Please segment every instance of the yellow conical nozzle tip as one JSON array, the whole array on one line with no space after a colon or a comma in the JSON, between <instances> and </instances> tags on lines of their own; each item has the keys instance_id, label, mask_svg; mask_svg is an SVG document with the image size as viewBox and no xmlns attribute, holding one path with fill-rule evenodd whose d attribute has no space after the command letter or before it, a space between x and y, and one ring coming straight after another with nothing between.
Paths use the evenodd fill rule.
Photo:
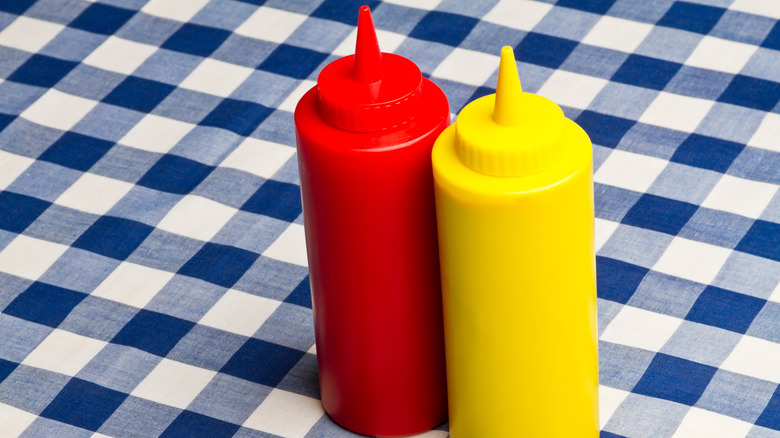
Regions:
<instances>
[{"instance_id":1,"label":"yellow conical nozzle tip","mask_svg":"<svg viewBox=\"0 0 780 438\"><path fill-rule=\"evenodd\" d=\"M522 92L514 56L513 49L509 46L504 46L501 51L500 63L495 102L493 114L493 120L498 124L506 126L511 126L519 124L522 118L521 107L521 100L520 96Z\"/></svg>"}]
</instances>

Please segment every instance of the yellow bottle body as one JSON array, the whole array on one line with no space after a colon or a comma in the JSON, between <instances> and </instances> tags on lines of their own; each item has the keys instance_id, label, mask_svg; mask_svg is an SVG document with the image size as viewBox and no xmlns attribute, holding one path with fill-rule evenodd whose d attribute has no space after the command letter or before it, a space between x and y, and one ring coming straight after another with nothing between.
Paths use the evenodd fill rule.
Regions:
<instances>
[{"instance_id":1,"label":"yellow bottle body","mask_svg":"<svg viewBox=\"0 0 780 438\"><path fill-rule=\"evenodd\" d=\"M542 171L518 177L497 177L474 171L459 159L457 121L439 136L432 152L442 281L451 438L598 438L598 378L592 165L592 146L585 132L573 122L563 118L560 137L555 140L560 160Z\"/></svg>"}]
</instances>

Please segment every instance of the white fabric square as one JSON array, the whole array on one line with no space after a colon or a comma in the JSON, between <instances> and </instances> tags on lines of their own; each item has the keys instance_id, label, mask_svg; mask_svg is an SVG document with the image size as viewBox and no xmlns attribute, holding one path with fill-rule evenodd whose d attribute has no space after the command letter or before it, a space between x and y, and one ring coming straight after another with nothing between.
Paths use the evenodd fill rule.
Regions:
<instances>
[{"instance_id":1,"label":"white fabric square","mask_svg":"<svg viewBox=\"0 0 780 438\"><path fill-rule=\"evenodd\" d=\"M250 337L255 333L280 305L278 301L230 289L223 296L201 319L198 323L204 325Z\"/></svg>"},{"instance_id":2,"label":"white fabric square","mask_svg":"<svg viewBox=\"0 0 780 438\"><path fill-rule=\"evenodd\" d=\"M599 404L600 428L603 428L623 401L627 398L630 392L622 390L601 385L599 385Z\"/></svg>"},{"instance_id":3,"label":"white fabric square","mask_svg":"<svg viewBox=\"0 0 780 438\"><path fill-rule=\"evenodd\" d=\"M147 114L128 132L119 140L120 144L151 152L166 153L172 148L193 129L195 125L172 119L151 114Z\"/></svg>"},{"instance_id":4,"label":"white fabric square","mask_svg":"<svg viewBox=\"0 0 780 438\"><path fill-rule=\"evenodd\" d=\"M31 52L38 52L58 34L64 27L63 25L24 16L18 16L13 22L0 32L0 45L6 46Z\"/></svg>"},{"instance_id":5,"label":"white fabric square","mask_svg":"<svg viewBox=\"0 0 780 438\"><path fill-rule=\"evenodd\" d=\"M746 335L744 335L721 366L722 369L769 381L775 383L780 383L780 344L766 340Z\"/></svg>"},{"instance_id":6,"label":"white fabric square","mask_svg":"<svg viewBox=\"0 0 780 438\"><path fill-rule=\"evenodd\" d=\"M449 436L448 432L444 431L436 430L431 430L421 434L417 434L408 436L407 438L448 438Z\"/></svg>"},{"instance_id":7,"label":"white fabric square","mask_svg":"<svg viewBox=\"0 0 780 438\"><path fill-rule=\"evenodd\" d=\"M39 416L17 408L0 402L0 430L6 436L10 437L21 436L22 432Z\"/></svg>"},{"instance_id":8,"label":"white fabric square","mask_svg":"<svg viewBox=\"0 0 780 438\"><path fill-rule=\"evenodd\" d=\"M747 144L748 146L755 147L777 152L780 152L780 114L777 114L769 112L765 117L759 127L757 128L752 137Z\"/></svg>"},{"instance_id":9,"label":"white fabric square","mask_svg":"<svg viewBox=\"0 0 780 438\"><path fill-rule=\"evenodd\" d=\"M710 36L704 36L703 38L685 62L685 64L695 67L726 72L735 74L740 72L758 48L757 46L718 38Z\"/></svg>"},{"instance_id":10,"label":"white fabric square","mask_svg":"<svg viewBox=\"0 0 780 438\"><path fill-rule=\"evenodd\" d=\"M660 92L656 98L641 116L639 122L685 132L693 132L701 122L714 104L714 101L698 98L685 96L664 92Z\"/></svg>"},{"instance_id":11,"label":"white fabric square","mask_svg":"<svg viewBox=\"0 0 780 438\"><path fill-rule=\"evenodd\" d=\"M160 362L132 392L131 395L181 409L185 409L209 383L214 376L216 372L164 358Z\"/></svg>"},{"instance_id":12,"label":"white fabric square","mask_svg":"<svg viewBox=\"0 0 780 438\"><path fill-rule=\"evenodd\" d=\"M595 218L595 250L598 251L609 239L614 232L618 227L619 223L599 218Z\"/></svg>"},{"instance_id":13,"label":"white fabric square","mask_svg":"<svg viewBox=\"0 0 780 438\"><path fill-rule=\"evenodd\" d=\"M324 413L321 402L315 399L278 389L273 389L261 404L249 417L244 423L243 426L289 438L303 438L320 418Z\"/></svg>"},{"instance_id":14,"label":"white fabric square","mask_svg":"<svg viewBox=\"0 0 780 438\"><path fill-rule=\"evenodd\" d=\"M280 105L279 103L278 109L290 112L294 112L299 100L311 89L317 85L316 81L307 80L303 80L292 92L288 94L284 101Z\"/></svg>"},{"instance_id":15,"label":"white fabric square","mask_svg":"<svg viewBox=\"0 0 780 438\"><path fill-rule=\"evenodd\" d=\"M663 346L676 331L683 321L674 317L626 305L618 313L601 335L601 340L609 342L643 349L656 352L660 350Z\"/></svg>"},{"instance_id":16,"label":"white fabric square","mask_svg":"<svg viewBox=\"0 0 780 438\"><path fill-rule=\"evenodd\" d=\"M220 167L232 168L244 171L267 179L272 177L295 153L295 148L263 140L252 138L246 138L220 165Z\"/></svg>"},{"instance_id":17,"label":"white fabric square","mask_svg":"<svg viewBox=\"0 0 780 438\"><path fill-rule=\"evenodd\" d=\"M196 195L187 195L182 198L166 215L157 226L157 228L196 239L208 241L216 235L220 230L233 216L238 210L234 208Z\"/></svg>"},{"instance_id":18,"label":"white fabric square","mask_svg":"<svg viewBox=\"0 0 780 438\"><path fill-rule=\"evenodd\" d=\"M593 100L608 82L607 80L590 76L569 72L562 70L556 70L548 79L539 90L538 94L548 98L557 104L585 110Z\"/></svg>"},{"instance_id":19,"label":"white fabric square","mask_svg":"<svg viewBox=\"0 0 780 438\"><path fill-rule=\"evenodd\" d=\"M68 246L34 238L23 235L19 235L0 252L0 271L20 277L32 280L38 280L48 269L68 248Z\"/></svg>"},{"instance_id":20,"label":"white fabric square","mask_svg":"<svg viewBox=\"0 0 780 438\"><path fill-rule=\"evenodd\" d=\"M493 7L482 19L486 21L505 26L526 31L531 30L537 25L552 8L553 6L549 4L539 2L522 0L502 0Z\"/></svg>"},{"instance_id":21,"label":"white fabric square","mask_svg":"<svg viewBox=\"0 0 780 438\"><path fill-rule=\"evenodd\" d=\"M41 342L24 360L22 364L47 370L67 375L74 376L101 351L107 342L83 336L56 328L52 333Z\"/></svg>"},{"instance_id":22,"label":"white fabric square","mask_svg":"<svg viewBox=\"0 0 780 438\"><path fill-rule=\"evenodd\" d=\"M140 10L147 14L160 17L179 21L186 22L193 18L201 8L207 4L209 0L151 0Z\"/></svg>"},{"instance_id":23,"label":"white fabric square","mask_svg":"<svg viewBox=\"0 0 780 438\"><path fill-rule=\"evenodd\" d=\"M768 299L769 301L773 301L779 303L780 303L780 281Z\"/></svg>"},{"instance_id":24,"label":"white fabric square","mask_svg":"<svg viewBox=\"0 0 780 438\"><path fill-rule=\"evenodd\" d=\"M778 2L771 0L736 0L729 6L729 9L757 15L761 15L776 19L780 19L780 5Z\"/></svg>"},{"instance_id":25,"label":"white fabric square","mask_svg":"<svg viewBox=\"0 0 780 438\"><path fill-rule=\"evenodd\" d=\"M455 81L470 85L481 86L488 80L497 69L499 58L496 56L465 49L455 48L438 66L433 72L432 76Z\"/></svg>"},{"instance_id":26,"label":"white fabric square","mask_svg":"<svg viewBox=\"0 0 780 438\"><path fill-rule=\"evenodd\" d=\"M406 38L404 35L388 31L377 29L376 32L380 49L382 52L393 53L401 44ZM354 54L356 46L356 39L357 31L355 28L332 52L333 55L340 56L345 56Z\"/></svg>"},{"instance_id":27,"label":"white fabric square","mask_svg":"<svg viewBox=\"0 0 780 438\"><path fill-rule=\"evenodd\" d=\"M636 49L653 29L653 25L625 19L608 16L603 16L583 39L583 43L615 50L631 53Z\"/></svg>"},{"instance_id":28,"label":"white fabric square","mask_svg":"<svg viewBox=\"0 0 780 438\"><path fill-rule=\"evenodd\" d=\"M101 215L106 213L135 186L130 183L90 173L85 173L55 200L56 204L94 214Z\"/></svg>"},{"instance_id":29,"label":"white fabric square","mask_svg":"<svg viewBox=\"0 0 780 438\"><path fill-rule=\"evenodd\" d=\"M770 203L778 189L778 185L744 179L724 174L702 203L703 207L721 210L757 219Z\"/></svg>"},{"instance_id":30,"label":"white fabric square","mask_svg":"<svg viewBox=\"0 0 780 438\"><path fill-rule=\"evenodd\" d=\"M0 150L0 190L2 190L15 181L35 160L27 157Z\"/></svg>"},{"instance_id":31,"label":"white fabric square","mask_svg":"<svg viewBox=\"0 0 780 438\"><path fill-rule=\"evenodd\" d=\"M283 43L308 17L304 15L265 6L261 6L236 29L235 33L244 36L279 43Z\"/></svg>"},{"instance_id":32,"label":"white fabric square","mask_svg":"<svg viewBox=\"0 0 780 438\"><path fill-rule=\"evenodd\" d=\"M646 192L666 166L668 162L662 159L620 150L613 150L594 175L594 181L600 183L623 188L639 192Z\"/></svg>"},{"instance_id":33,"label":"white fabric square","mask_svg":"<svg viewBox=\"0 0 780 438\"><path fill-rule=\"evenodd\" d=\"M254 69L208 58L206 58L181 82L180 86L184 88L211 94L223 97L229 97L254 71Z\"/></svg>"},{"instance_id":34,"label":"white fabric square","mask_svg":"<svg viewBox=\"0 0 780 438\"><path fill-rule=\"evenodd\" d=\"M158 49L153 46L112 36L110 36L86 58L82 61L88 65L106 70L128 75L132 73L150 56Z\"/></svg>"},{"instance_id":35,"label":"white fabric square","mask_svg":"<svg viewBox=\"0 0 780 438\"><path fill-rule=\"evenodd\" d=\"M90 295L107 299L142 309L168 282L174 275L173 273L123 261Z\"/></svg>"},{"instance_id":36,"label":"white fabric square","mask_svg":"<svg viewBox=\"0 0 780 438\"><path fill-rule=\"evenodd\" d=\"M50 89L25 110L20 116L28 120L38 124L62 130L69 130L81 120L98 102L91 100L61 92L55 89Z\"/></svg>"},{"instance_id":37,"label":"white fabric square","mask_svg":"<svg viewBox=\"0 0 780 438\"><path fill-rule=\"evenodd\" d=\"M747 422L728 416L695 407L692 407L687 413L680 425L679 425L672 438L689 438L693 437L712 438L744 438L749 432L753 425Z\"/></svg>"},{"instance_id":38,"label":"white fabric square","mask_svg":"<svg viewBox=\"0 0 780 438\"><path fill-rule=\"evenodd\" d=\"M389 3L396 4L404 6L427 10L432 10L441 3L442 0L384 0L385 3Z\"/></svg>"},{"instance_id":39,"label":"white fabric square","mask_svg":"<svg viewBox=\"0 0 780 438\"><path fill-rule=\"evenodd\" d=\"M679 237L675 237L652 269L659 272L709 285L717 274L731 253L731 250L721 247Z\"/></svg>"},{"instance_id":40,"label":"white fabric square","mask_svg":"<svg viewBox=\"0 0 780 438\"><path fill-rule=\"evenodd\" d=\"M302 266L308 266L304 228L302 225L293 223L262 253L263 256L282 261Z\"/></svg>"}]
</instances>

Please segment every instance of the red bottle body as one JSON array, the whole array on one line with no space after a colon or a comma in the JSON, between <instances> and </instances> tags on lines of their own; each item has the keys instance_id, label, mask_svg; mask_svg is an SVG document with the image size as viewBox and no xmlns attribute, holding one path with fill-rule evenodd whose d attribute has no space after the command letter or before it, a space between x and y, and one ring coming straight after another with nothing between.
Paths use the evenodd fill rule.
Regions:
<instances>
[{"instance_id":1,"label":"red bottle body","mask_svg":"<svg viewBox=\"0 0 780 438\"><path fill-rule=\"evenodd\" d=\"M351 430L368 435L405 435L425 431L443 422L447 415L446 384L437 239L431 167L431 149L440 132L449 125L449 106L443 91L426 79L422 79L417 115L397 127L375 132L356 132L339 129L324 121L318 110L318 91L316 86L300 100L295 112L295 119L304 219L314 311L314 320L322 401L326 411L338 423Z\"/></svg>"}]
</instances>

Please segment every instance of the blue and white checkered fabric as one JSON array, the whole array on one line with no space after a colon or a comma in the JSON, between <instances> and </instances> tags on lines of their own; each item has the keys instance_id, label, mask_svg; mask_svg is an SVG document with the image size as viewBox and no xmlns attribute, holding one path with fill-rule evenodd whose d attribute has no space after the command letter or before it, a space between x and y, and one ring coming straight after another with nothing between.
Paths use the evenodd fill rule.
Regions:
<instances>
[{"instance_id":1,"label":"blue and white checkered fabric","mask_svg":"<svg viewBox=\"0 0 780 438\"><path fill-rule=\"evenodd\" d=\"M542 2L449 0L325 1L285 0L0 0L0 436L54 437L89 436L330 437L355 436L332 423L320 406L291 111L325 64L352 51L358 5L371 5L382 49L409 57L448 94L454 113L471 100L494 90L500 46L514 45L524 89L552 98L591 135L594 145L600 350L602 437L779 437L780 433L780 2L773 0L654 1L612 0ZM446 437L444 425L424 437Z\"/></svg>"}]
</instances>

